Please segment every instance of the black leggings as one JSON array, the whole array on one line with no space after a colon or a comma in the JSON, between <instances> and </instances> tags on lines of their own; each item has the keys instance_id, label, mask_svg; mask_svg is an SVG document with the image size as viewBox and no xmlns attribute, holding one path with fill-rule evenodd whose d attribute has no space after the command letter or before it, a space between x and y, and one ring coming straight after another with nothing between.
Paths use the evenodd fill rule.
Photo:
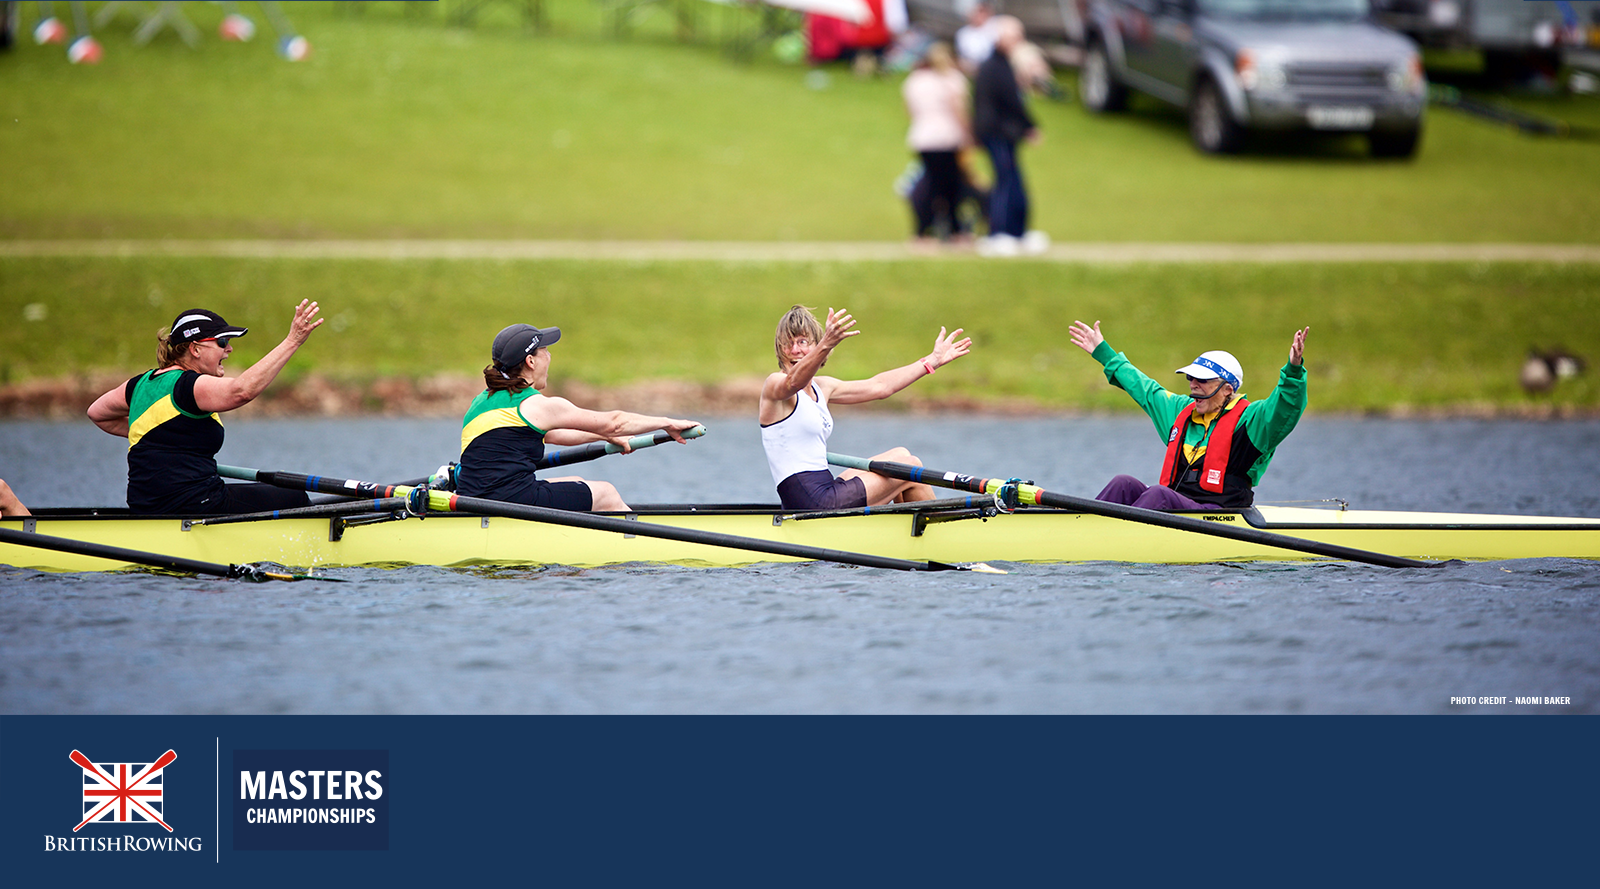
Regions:
<instances>
[{"instance_id":1,"label":"black leggings","mask_svg":"<svg viewBox=\"0 0 1600 889\"><path fill-rule=\"evenodd\" d=\"M219 506L206 510L219 514L239 514L309 506L308 492L286 489L259 483L241 484L225 484L223 500Z\"/></svg>"},{"instance_id":2,"label":"black leggings","mask_svg":"<svg viewBox=\"0 0 1600 889\"><path fill-rule=\"evenodd\" d=\"M955 151L923 151L920 155L930 187L930 199L926 207L918 207L917 234L950 234L958 231L957 209L961 202L964 184L964 178ZM939 225L941 217L945 223Z\"/></svg>"}]
</instances>

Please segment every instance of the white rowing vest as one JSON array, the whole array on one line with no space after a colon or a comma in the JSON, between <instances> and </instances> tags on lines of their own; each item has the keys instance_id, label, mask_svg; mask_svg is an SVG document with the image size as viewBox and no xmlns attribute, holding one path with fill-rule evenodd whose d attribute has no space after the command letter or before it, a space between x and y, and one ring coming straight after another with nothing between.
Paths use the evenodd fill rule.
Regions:
<instances>
[{"instance_id":1,"label":"white rowing vest","mask_svg":"<svg viewBox=\"0 0 1600 889\"><path fill-rule=\"evenodd\" d=\"M792 475L801 472L828 469L826 444L833 428L833 419L820 392L814 383L809 388L818 397L814 401L802 392L796 394L797 405L790 415L761 429L763 444L775 485Z\"/></svg>"}]
</instances>

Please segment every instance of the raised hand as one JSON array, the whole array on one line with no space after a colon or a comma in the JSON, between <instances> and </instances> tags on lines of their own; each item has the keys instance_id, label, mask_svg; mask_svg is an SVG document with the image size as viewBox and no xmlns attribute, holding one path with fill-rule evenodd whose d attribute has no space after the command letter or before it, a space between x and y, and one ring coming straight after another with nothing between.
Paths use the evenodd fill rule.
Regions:
<instances>
[{"instance_id":1,"label":"raised hand","mask_svg":"<svg viewBox=\"0 0 1600 889\"><path fill-rule=\"evenodd\" d=\"M958 328L946 335L946 328L942 327L936 341L933 350L927 359L933 368L940 367L970 352L971 341L970 337L957 339L963 333L963 329Z\"/></svg>"},{"instance_id":2,"label":"raised hand","mask_svg":"<svg viewBox=\"0 0 1600 889\"><path fill-rule=\"evenodd\" d=\"M315 317L319 311L318 303L308 300L303 300L296 308L288 339L292 340L297 346L303 344L314 329L322 324L325 319Z\"/></svg>"},{"instance_id":3,"label":"raised hand","mask_svg":"<svg viewBox=\"0 0 1600 889\"><path fill-rule=\"evenodd\" d=\"M1072 342L1085 351L1092 354L1099 345L1105 341L1100 329L1100 322L1097 320L1092 327L1081 321L1074 321L1069 330L1069 335Z\"/></svg>"},{"instance_id":4,"label":"raised hand","mask_svg":"<svg viewBox=\"0 0 1600 889\"><path fill-rule=\"evenodd\" d=\"M846 338L861 334L860 330L853 330L856 320L844 309L836 310L829 308L824 333L820 347L826 350L830 350L839 344Z\"/></svg>"},{"instance_id":5,"label":"raised hand","mask_svg":"<svg viewBox=\"0 0 1600 889\"><path fill-rule=\"evenodd\" d=\"M1295 333L1292 341L1289 358L1291 364L1298 366L1302 364L1303 360L1304 345L1306 336L1309 331L1309 325Z\"/></svg>"}]
</instances>

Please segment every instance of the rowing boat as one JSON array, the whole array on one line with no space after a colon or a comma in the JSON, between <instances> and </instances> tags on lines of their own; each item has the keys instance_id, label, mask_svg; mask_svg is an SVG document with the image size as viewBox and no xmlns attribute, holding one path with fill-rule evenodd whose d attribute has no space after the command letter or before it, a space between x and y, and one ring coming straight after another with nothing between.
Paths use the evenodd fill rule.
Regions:
<instances>
[{"instance_id":1,"label":"rowing boat","mask_svg":"<svg viewBox=\"0 0 1600 889\"><path fill-rule=\"evenodd\" d=\"M223 564L264 562L307 569L348 566L603 565L650 563L713 567L791 561L795 558L682 540L453 512L416 515L397 507L360 516L272 518L214 523L191 517L133 517L118 509L42 509L31 517L0 519L0 528ZM829 513L788 513L766 505L660 505L614 516L633 522L907 560L944 562L1073 562L1188 563L1304 560L1320 556L1226 537L1215 537L1066 509L1026 508L1005 512L993 498L973 495L897 507ZM1493 560L1556 557L1600 559L1600 519L1262 506L1249 509L1188 514L1205 522L1418 559ZM0 542L0 564L47 571L99 571L134 567L128 562Z\"/></svg>"}]
</instances>

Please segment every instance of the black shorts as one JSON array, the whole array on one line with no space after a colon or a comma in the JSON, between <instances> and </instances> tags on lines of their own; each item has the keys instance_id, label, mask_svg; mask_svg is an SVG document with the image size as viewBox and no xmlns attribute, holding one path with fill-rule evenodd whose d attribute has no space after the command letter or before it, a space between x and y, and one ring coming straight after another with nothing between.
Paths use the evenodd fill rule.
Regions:
<instances>
[{"instance_id":1,"label":"black shorts","mask_svg":"<svg viewBox=\"0 0 1600 889\"><path fill-rule=\"evenodd\" d=\"M523 488L511 497L490 497L526 505L578 512L592 511L593 506L592 492L585 482L554 482L535 480L531 485Z\"/></svg>"},{"instance_id":2,"label":"black shorts","mask_svg":"<svg viewBox=\"0 0 1600 889\"><path fill-rule=\"evenodd\" d=\"M864 482L858 477L845 478L833 476L830 471L824 469L796 473L784 479L777 488L783 508L787 510L824 510L864 508L867 504Z\"/></svg>"},{"instance_id":3,"label":"black shorts","mask_svg":"<svg viewBox=\"0 0 1600 889\"><path fill-rule=\"evenodd\" d=\"M220 483L198 496L150 504L141 503L141 508L134 508L130 497L130 511L136 514L163 515L231 515L287 509L309 506L308 492L283 488L261 483Z\"/></svg>"}]
</instances>

